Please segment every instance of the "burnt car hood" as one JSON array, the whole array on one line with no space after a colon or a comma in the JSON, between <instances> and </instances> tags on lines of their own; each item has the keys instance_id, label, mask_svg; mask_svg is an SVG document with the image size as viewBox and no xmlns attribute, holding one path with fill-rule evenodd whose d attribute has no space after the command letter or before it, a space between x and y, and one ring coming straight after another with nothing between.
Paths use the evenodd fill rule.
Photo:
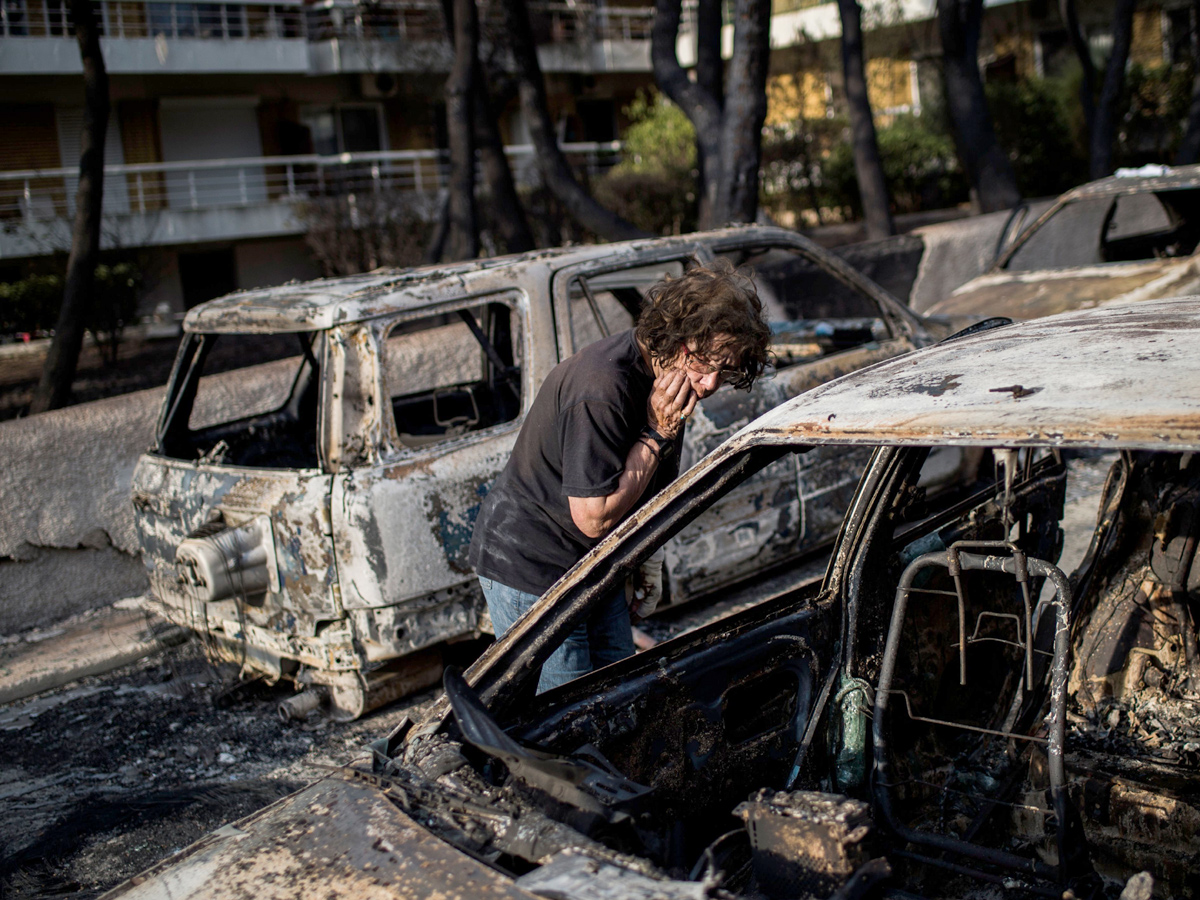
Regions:
<instances>
[{"instance_id":1,"label":"burnt car hood","mask_svg":"<svg viewBox=\"0 0 1200 900\"><path fill-rule=\"evenodd\" d=\"M936 316L982 314L1020 319L1038 318L1063 312L1115 303L1155 299L1195 291L1200 272L1196 257L1133 263L1112 263L1073 269L1011 273L1007 272L990 273L971 280L925 311L926 315Z\"/></svg>"},{"instance_id":2,"label":"burnt car hood","mask_svg":"<svg viewBox=\"0 0 1200 900\"><path fill-rule=\"evenodd\" d=\"M204 897L213 900L296 900L300 898L352 897L364 900L375 898L439 898L533 900L533 895L516 887L511 879L442 841L398 808L375 778L346 770L322 780L208 836L114 889L106 897L127 900L169 897L173 900Z\"/></svg>"}]
</instances>

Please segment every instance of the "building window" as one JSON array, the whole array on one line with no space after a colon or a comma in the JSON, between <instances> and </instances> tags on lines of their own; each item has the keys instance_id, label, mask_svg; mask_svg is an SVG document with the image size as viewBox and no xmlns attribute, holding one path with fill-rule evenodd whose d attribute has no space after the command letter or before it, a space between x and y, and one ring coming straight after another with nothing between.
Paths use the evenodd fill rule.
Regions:
<instances>
[{"instance_id":1,"label":"building window","mask_svg":"<svg viewBox=\"0 0 1200 900\"><path fill-rule=\"evenodd\" d=\"M1166 43L1167 61L1173 65L1186 63L1195 59L1200 48L1197 41L1196 24L1193 15L1193 10L1190 6L1165 11L1167 28Z\"/></svg>"},{"instance_id":2,"label":"building window","mask_svg":"<svg viewBox=\"0 0 1200 900\"><path fill-rule=\"evenodd\" d=\"M224 248L195 252L179 252L178 257L179 272L182 285L185 305L189 309L197 304L219 297L237 290L236 264L233 248Z\"/></svg>"},{"instance_id":3,"label":"building window","mask_svg":"<svg viewBox=\"0 0 1200 900\"><path fill-rule=\"evenodd\" d=\"M0 35L9 37L14 36L28 36L28 23L25 0L0 0Z\"/></svg>"},{"instance_id":4,"label":"building window","mask_svg":"<svg viewBox=\"0 0 1200 900\"><path fill-rule=\"evenodd\" d=\"M1055 29L1042 32L1038 34L1036 49L1037 74L1041 77L1053 77L1063 75L1075 57L1065 29Z\"/></svg>"},{"instance_id":5,"label":"building window","mask_svg":"<svg viewBox=\"0 0 1200 900\"><path fill-rule=\"evenodd\" d=\"M386 142L382 107L378 104L345 104L332 107L315 107L304 109L301 117L311 134L313 152L319 155L334 155L342 153L355 153L378 152L386 149Z\"/></svg>"}]
</instances>

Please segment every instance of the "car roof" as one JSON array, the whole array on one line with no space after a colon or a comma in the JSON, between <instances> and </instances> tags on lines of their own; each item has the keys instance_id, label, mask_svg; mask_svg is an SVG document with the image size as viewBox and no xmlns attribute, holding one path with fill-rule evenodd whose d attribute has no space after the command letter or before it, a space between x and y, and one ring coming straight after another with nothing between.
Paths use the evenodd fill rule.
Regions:
<instances>
[{"instance_id":1,"label":"car roof","mask_svg":"<svg viewBox=\"0 0 1200 900\"><path fill-rule=\"evenodd\" d=\"M516 267L541 267L553 260L556 268L580 262L619 257L657 248L686 250L700 243L709 245L733 238L779 240L814 245L790 230L773 227L744 226L686 235L603 244L569 246L449 264L402 269L385 269L359 275L335 277L236 292L196 306L187 313L183 323L184 331L211 333L260 333L322 330L335 325L418 309L439 301L456 299L466 293L516 286L516 279L498 268L515 272Z\"/></svg>"},{"instance_id":2,"label":"car roof","mask_svg":"<svg viewBox=\"0 0 1200 900\"><path fill-rule=\"evenodd\" d=\"M1076 311L1006 326L947 341L862 369L802 394L756 420L742 432L751 441L854 444L1039 445L1177 450L1200 450L1200 295Z\"/></svg>"},{"instance_id":3,"label":"car roof","mask_svg":"<svg viewBox=\"0 0 1200 900\"><path fill-rule=\"evenodd\" d=\"M1058 204L1096 197L1125 194L1200 188L1200 164L1170 167L1149 167L1144 170L1118 170L1127 174L1117 174L1076 187L1060 196ZM1157 174L1129 174L1139 171L1153 171Z\"/></svg>"},{"instance_id":4,"label":"car roof","mask_svg":"<svg viewBox=\"0 0 1200 900\"><path fill-rule=\"evenodd\" d=\"M213 333L309 331L324 329L343 322L357 321L426 305L429 301L427 289L447 280L466 278L506 265L535 262L592 248L557 248L523 254L450 264L400 269L381 269L358 275L333 277L240 291L198 305L187 313L183 325L184 331Z\"/></svg>"}]
</instances>

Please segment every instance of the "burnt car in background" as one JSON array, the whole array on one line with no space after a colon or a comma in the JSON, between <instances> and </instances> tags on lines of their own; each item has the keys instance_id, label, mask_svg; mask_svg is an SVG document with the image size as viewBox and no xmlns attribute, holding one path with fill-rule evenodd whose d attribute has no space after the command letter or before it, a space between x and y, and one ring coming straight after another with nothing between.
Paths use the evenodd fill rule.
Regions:
<instances>
[{"instance_id":1,"label":"burnt car in background","mask_svg":"<svg viewBox=\"0 0 1200 900\"><path fill-rule=\"evenodd\" d=\"M1154 167L1141 170L1119 170L1117 175L1080 186L1064 194L1032 222L1025 219L1028 207L1017 207L1003 238L1001 251L990 270L955 289L951 295L923 310L930 315L977 313L1020 319L1035 318L1072 309L1195 293L1200 287L1200 259L1195 252L1200 241L1200 166Z\"/></svg>"},{"instance_id":2,"label":"burnt car in background","mask_svg":"<svg viewBox=\"0 0 1200 900\"><path fill-rule=\"evenodd\" d=\"M972 334L854 373L795 398L743 429L622 524L549 591L465 673L447 670L444 696L375 744L375 771L343 770L188 848L108 896L249 897L273 896L639 898L770 897L1114 897L1132 874L1148 870L1162 896L1196 896L1200 850L1200 701L1194 620L1200 486L1200 297L1075 312ZM761 597L763 602L535 697L538 668L554 647L629 570L764 468L807 453L873 447L822 582ZM1076 470L1064 454L1098 451L1114 457L1085 550L1071 574L1058 568L1064 498ZM919 484L934 450L987 448L996 462L954 506L931 505Z\"/></svg>"},{"instance_id":3,"label":"burnt car in background","mask_svg":"<svg viewBox=\"0 0 1200 900\"><path fill-rule=\"evenodd\" d=\"M775 228L745 227L659 240L567 248L441 267L375 273L237 293L191 309L152 448L136 465L132 493L142 553L160 613L202 634L212 653L253 673L314 686L294 709L328 696L334 716L346 718L436 681L441 673L440 645L491 628L466 555L478 504L504 465L538 387L554 365L595 339L631 325L649 286L693 263L724 257L750 267L773 318L783 320L772 344L779 370L748 394L725 388L703 402L688 426L681 464L693 463L756 416L815 384L928 344L950 327L921 318L834 256L794 233ZM760 573L831 542L864 462L864 450L812 454L769 467L675 538L667 548L668 591L675 604ZM299 349L293 359L229 376L205 377L205 364L215 344L294 335ZM246 394L258 407L229 413L229 394Z\"/></svg>"}]
</instances>

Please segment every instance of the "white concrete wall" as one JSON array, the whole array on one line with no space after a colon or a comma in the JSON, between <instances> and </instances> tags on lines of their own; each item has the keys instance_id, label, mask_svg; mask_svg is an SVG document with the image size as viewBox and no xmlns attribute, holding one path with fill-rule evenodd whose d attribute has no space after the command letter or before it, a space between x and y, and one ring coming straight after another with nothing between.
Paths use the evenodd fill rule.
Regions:
<instances>
[{"instance_id":1,"label":"white concrete wall","mask_svg":"<svg viewBox=\"0 0 1200 900\"><path fill-rule=\"evenodd\" d=\"M307 41L303 38L217 40L196 38L174 38L159 40L148 38L103 38L100 43L109 74L209 73L222 74L233 72L305 74L308 69ZM75 75L83 73L77 43L71 37L18 37L4 40L0 56L0 74L37 75Z\"/></svg>"},{"instance_id":2,"label":"white concrete wall","mask_svg":"<svg viewBox=\"0 0 1200 900\"><path fill-rule=\"evenodd\" d=\"M136 555L136 538L128 496L131 476L138 455L150 445L162 393L158 388L0 424L0 507L4 512L0 519L0 634L42 625L146 589L146 579Z\"/></svg>"},{"instance_id":3,"label":"white concrete wall","mask_svg":"<svg viewBox=\"0 0 1200 900\"><path fill-rule=\"evenodd\" d=\"M247 207L221 207L205 209L163 209L141 213L105 215L102 221L101 248L164 246L297 235L304 233L304 226L296 216L294 206L285 200L278 199ZM52 250L69 251L71 220L62 218L24 220L19 226L0 232L0 259L43 255Z\"/></svg>"},{"instance_id":4,"label":"white concrete wall","mask_svg":"<svg viewBox=\"0 0 1200 900\"><path fill-rule=\"evenodd\" d=\"M0 423L0 617L0 635L38 627L146 590L148 583L140 560L130 495L131 477L138 458L151 445L164 389L158 388ZM277 376L280 367L296 366L292 360L212 376L213 390L204 393L218 407L202 410L206 422L247 414Z\"/></svg>"}]
</instances>

